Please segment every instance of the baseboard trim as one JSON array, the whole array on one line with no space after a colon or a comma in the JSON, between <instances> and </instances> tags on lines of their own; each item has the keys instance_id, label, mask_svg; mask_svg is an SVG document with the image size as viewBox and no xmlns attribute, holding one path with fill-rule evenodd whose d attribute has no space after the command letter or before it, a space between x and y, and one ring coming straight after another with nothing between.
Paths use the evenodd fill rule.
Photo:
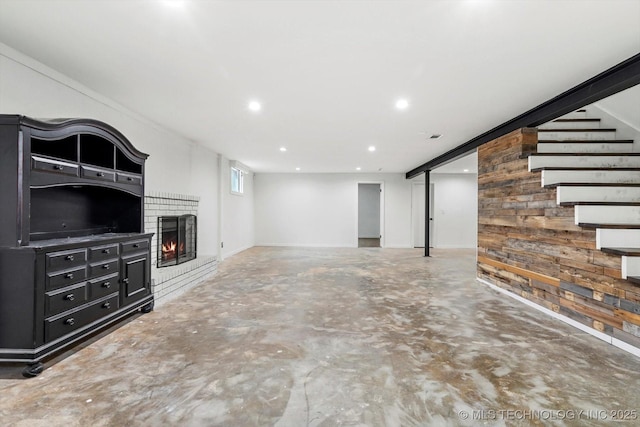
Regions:
<instances>
[{"instance_id":1,"label":"baseboard trim","mask_svg":"<svg viewBox=\"0 0 640 427\"><path fill-rule=\"evenodd\" d=\"M258 245L249 245L251 246L247 246L236 249L227 253L223 254L221 258L225 259L235 255L239 253Z\"/></svg>"},{"instance_id":2,"label":"baseboard trim","mask_svg":"<svg viewBox=\"0 0 640 427\"><path fill-rule=\"evenodd\" d=\"M477 277L476 280L481 283L496 291L506 295L518 301L550 316L574 327L593 336L635 356L640 357L640 349L625 342L580 323L568 317L548 309L533 302L514 293L500 287L484 279Z\"/></svg>"},{"instance_id":3,"label":"baseboard trim","mask_svg":"<svg viewBox=\"0 0 640 427\"><path fill-rule=\"evenodd\" d=\"M280 247L303 248L358 248L358 245L344 245L322 244L301 244L279 243L261 243L254 245L257 247ZM414 246L404 245L386 245L379 248L386 249L414 249Z\"/></svg>"},{"instance_id":4,"label":"baseboard trim","mask_svg":"<svg viewBox=\"0 0 640 427\"><path fill-rule=\"evenodd\" d=\"M357 245L347 245L325 244L307 244L285 243L256 243L255 246L258 247L275 247L308 248L357 248Z\"/></svg>"}]
</instances>

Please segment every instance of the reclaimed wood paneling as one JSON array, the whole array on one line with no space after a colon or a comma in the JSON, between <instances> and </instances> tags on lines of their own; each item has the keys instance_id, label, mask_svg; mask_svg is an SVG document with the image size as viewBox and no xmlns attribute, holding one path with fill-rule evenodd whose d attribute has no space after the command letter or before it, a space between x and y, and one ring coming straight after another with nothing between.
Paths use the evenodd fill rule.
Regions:
<instances>
[{"instance_id":1,"label":"reclaimed wood paneling","mask_svg":"<svg viewBox=\"0 0 640 427\"><path fill-rule=\"evenodd\" d=\"M555 188L541 187L541 172L529 172L527 156L535 152L537 141L537 129L520 129L484 145L478 149L478 276L540 305L634 345L640 344L640 288L621 278L620 256L603 253L595 247L595 230L574 225L574 206L557 206Z\"/></svg>"}]
</instances>

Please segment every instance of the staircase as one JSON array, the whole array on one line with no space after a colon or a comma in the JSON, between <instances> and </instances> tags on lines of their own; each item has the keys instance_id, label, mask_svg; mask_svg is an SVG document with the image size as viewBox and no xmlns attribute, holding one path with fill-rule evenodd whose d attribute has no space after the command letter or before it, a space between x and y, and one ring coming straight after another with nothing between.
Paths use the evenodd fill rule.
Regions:
<instances>
[{"instance_id":1,"label":"staircase","mask_svg":"<svg viewBox=\"0 0 640 427\"><path fill-rule=\"evenodd\" d=\"M640 153L633 152L633 140L616 140L616 129L602 128L600 119L587 117L587 111L582 109L538 127L537 153L529 156L529 171L541 171L542 187L555 187L557 191L557 204L563 206L575 206L575 223L583 228L596 228L596 247L604 252L621 256L622 278L640 285Z\"/></svg>"}]
</instances>

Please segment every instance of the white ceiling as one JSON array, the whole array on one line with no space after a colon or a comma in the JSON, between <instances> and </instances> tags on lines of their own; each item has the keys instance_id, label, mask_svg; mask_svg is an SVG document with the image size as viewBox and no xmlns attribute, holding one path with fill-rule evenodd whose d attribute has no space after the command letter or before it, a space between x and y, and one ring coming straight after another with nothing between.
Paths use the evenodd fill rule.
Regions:
<instances>
[{"instance_id":1,"label":"white ceiling","mask_svg":"<svg viewBox=\"0 0 640 427\"><path fill-rule=\"evenodd\" d=\"M0 42L20 51L176 133L250 166L256 172L294 172L297 166L304 172L366 172L405 172L547 100L569 88L640 52L640 0L423 0L225 1L185 0L182 7L171 7L161 0L0 0ZM263 111L254 114L246 108L251 99L262 101ZM405 112L396 110L393 103L402 96L411 104ZM428 140L432 133L444 134L440 139ZM372 144L378 149L372 153L366 149Z\"/></svg>"},{"instance_id":2,"label":"white ceiling","mask_svg":"<svg viewBox=\"0 0 640 427\"><path fill-rule=\"evenodd\" d=\"M473 151L463 157L437 167L430 172L432 173L477 173L478 169L478 161L477 150L473 150Z\"/></svg>"}]
</instances>

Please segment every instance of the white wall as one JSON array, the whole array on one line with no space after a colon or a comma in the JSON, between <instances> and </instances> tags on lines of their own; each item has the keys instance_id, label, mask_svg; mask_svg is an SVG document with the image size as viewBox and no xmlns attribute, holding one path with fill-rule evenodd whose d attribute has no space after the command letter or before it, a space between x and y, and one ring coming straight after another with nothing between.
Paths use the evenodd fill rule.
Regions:
<instances>
[{"instance_id":1,"label":"white wall","mask_svg":"<svg viewBox=\"0 0 640 427\"><path fill-rule=\"evenodd\" d=\"M630 88L599 101L592 105L586 107L588 116L602 118L601 127L617 128L616 138L620 139L634 139L634 151L640 152L640 84Z\"/></svg>"},{"instance_id":2,"label":"white wall","mask_svg":"<svg viewBox=\"0 0 640 427\"><path fill-rule=\"evenodd\" d=\"M433 245L437 248L477 248L477 201L478 197L477 186L477 174L445 174L431 173L430 180L434 185Z\"/></svg>"},{"instance_id":3,"label":"white wall","mask_svg":"<svg viewBox=\"0 0 640 427\"><path fill-rule=\"evenodd\" d=\"M0 114L19 114L37 118L79 117L96 119L107 123L122 132L136 148L150 155L146 163L146 173L145 192L165 192L200 196L198 254L217 255L218 232L216 225L218 217L216 188L218 179L217 154L168 131L95 92L0 43Z\"/></svg>"},{"instance_id":4,"label":"white wall","mask_svg":"<svg viewBox=\"0 0 640 427\"><path fill-rule=\"evenodd\" d=\"M358 182L383 182L384 220L381 231L385 247L411 247L411 183L404 178L404 174L255 174L255 244L262 246L305 246L328 247L356 247L358 232Z\"/></svg>"},{"instance_id":5,"label":"white wall","mask_svg":"<svg viewBox=\"0 0 640 427\"><path fill-rule=\"evenodd\" d=\"M430 173L430 181L434 187L433 204L433 234L431 237L433 248L477 248L477 175L473 173ZM418 182L424 182L424 174L412 180Z\"/></svg>"},{"instance_id":6,"label":"white wall","mask_svg":"<svg viewBox=\"0 0 640 427\"><path fill-rule=\"evenodd\" d=\"M219 212L219 198L218 191L219 181L218 154L210 150L199 145L193 145L191 151L191 177L190 194L200 196L198 211L198 254L219 256L219 234L218 230Z\"/></svg>"},{"instance_id":7,"label":"white wall","mask_svg":"<svg viewBox=\"0 0 640 427\"><path fill-rule=\"evenodd\" d=\"M231 194L230 177L230 170L229 159L220 156L220 184L221 215L222 223L220 235L223 246L221 249L221 259L223 259L254 246L254 174L249 171L244 177L244 195Z\"/></svg>"}]
</instances>

